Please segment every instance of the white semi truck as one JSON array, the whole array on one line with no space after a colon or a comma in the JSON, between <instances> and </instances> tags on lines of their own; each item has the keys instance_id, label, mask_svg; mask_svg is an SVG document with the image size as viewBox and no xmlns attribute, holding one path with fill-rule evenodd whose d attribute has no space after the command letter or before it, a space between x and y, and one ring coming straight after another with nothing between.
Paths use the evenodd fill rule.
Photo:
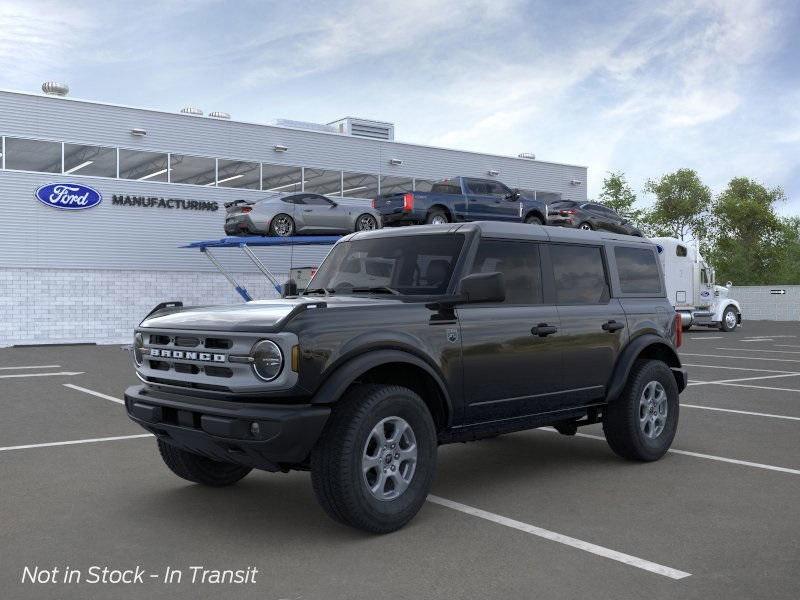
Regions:
<instances>
[{"instance_id":1,"label":"white semi truck","mask_svg":"<svg viewBox=\"0 0 800 600\"><path fill-rule=\"evenodd\" d=\"M676 238L650 238L658 247L668 295L670 301L681 316L683 329L687 330L693 325L719 328L723 331L733 331L741 322L742 317L741 308L737 301L729 297L731 282L724 286L715 285L715 272L704 260L697 249Z\"/></svg>"}]
</instances>

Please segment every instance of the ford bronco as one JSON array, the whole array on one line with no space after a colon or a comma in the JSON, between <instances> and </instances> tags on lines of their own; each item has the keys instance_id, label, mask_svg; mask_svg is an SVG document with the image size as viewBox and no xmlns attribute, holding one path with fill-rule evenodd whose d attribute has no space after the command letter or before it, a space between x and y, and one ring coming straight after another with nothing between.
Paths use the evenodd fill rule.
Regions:
<instances>
[{"instance_id":1,"label":"ford bronco","mask_svg":"<svg viewBox=\"0 0 800 600\"><path fill-rule=\"evenodd\" d=\"M667 298L656 247L645 239L615 234L496 222L476 222L361 232L343 237L332 249L302 295L230 306L184 307L177 303L160 304L135 330L133 352L140 383L124 392L128 416L156 436L162 460L180 478L212 486L230 486L255 469L270 471L310 470L314 492L328 515L343 523L372 532L386 533L404 526L424 503L434 478L438 445L546 426L570 436L583 425L601 423L610 448L625 459L655 461L667 451L677 431L680 393L688 382L676 351L681 341L681 324Z\"/></svg>"}]
</instances>

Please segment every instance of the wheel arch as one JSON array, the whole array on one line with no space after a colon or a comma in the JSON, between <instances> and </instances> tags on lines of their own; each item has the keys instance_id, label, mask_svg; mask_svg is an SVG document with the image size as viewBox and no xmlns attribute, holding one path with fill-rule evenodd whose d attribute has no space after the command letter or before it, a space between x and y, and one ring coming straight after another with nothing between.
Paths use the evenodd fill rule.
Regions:
<instances>
[{"instance_id":1,"label":"wheel arch","mask_svg":"<svg viewBox=\"0 0 800 600\"><path fill-rule=\"evenodd\" d=\"M449 207L441 203L437 203L430 206L426 212L426 215L428 215L435 210L440 210L447 215L450 222L454 222L453 214Z\"/></svg>"},{"instance_id":2,"label":"wheel arch","mask_svg":"<svg viewBox=\"0 0 800 600\"><path fill-rule=\"evenodd\" d=\"M660 360L666 363L671 369L680 393L686 386L686 379L677 353L673 347L655 334L645 334L634 339L626 346L618 359L606 389L606 399L609 403L615 401L621 394L627 382L631 369L636 361L642 359Z\"/></svg>"},{"instance_id":3,"label":"wheel arch","mask_svg":"<svg viewBox=\"0 0 800 600\"><path fill-rule=\"evenodd\" d=\"M366 383L399 385L410 389L420 395L430 410L438 431L448 428L452 421L453 411L452 404L443 379L432 366L422 359L406 351L395 349L376 349L352 358L337 367L323 382L312 399L312 404L335 404L353 384Z\"/></svg>"},{"instance_id":4,"label":"wheel arch","mask_svg":"<svg viewBox=\"0 0 800 600\"><path fill-rule=\"evenodd\" d=\"M737 323L741 325L742 313L741 308L739 303L735 300L731 299L725 299L725 301L720 303L718 308L714 315L714 321L721 322L724 314L727 309L731 307L736 311L737 317Z\"/></svg>"},{"instance_id":5,"label":"wheel arch","mask_svg":"<svg viewBox=\"0 0 800 600\"><path fill-rule=\"evenodd\" d=\"M541 211L537 208L532 208L526 212L524 216L523 221L527 220L529 217L534 216L538 217L541 220L542 224L546 224L547 221Z\"/></svg>"}]
</instances>

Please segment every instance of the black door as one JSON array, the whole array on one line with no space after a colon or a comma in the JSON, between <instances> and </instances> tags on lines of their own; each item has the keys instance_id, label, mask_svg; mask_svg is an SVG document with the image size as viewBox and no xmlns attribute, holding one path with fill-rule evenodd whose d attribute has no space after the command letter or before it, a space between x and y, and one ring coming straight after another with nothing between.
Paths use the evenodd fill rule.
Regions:
<instances>
[{"instance_id":1,"label":"black door","mask_svg":"<svg viewBox=\"0 0 800 600\"><path fill-rule=\"evenodd\" d=\"M562 398L565 407L588 403L602 398L620 350L628 336L626 317L619 300L610 296L609 280L602 247L589 245L559 244L550 244L547 249L552 265L555 290L558 311L562 325L564 386L568 394Z\"/></svg>"},{"instance_id":2,"label":"black door","mask_svg":"<svg viewBox=\"0 0 800 600\"><path fill-rule=\"evenodd\" d=\"M561 325L556 307L544 303L539 244L531 242L485 239L480 242L471 272L502 272L507 286L505 303L465 305L457 309L461 327L465 408L465 418L468 423L501 420L547 411L555 403L562 386L561 372L562 358L559 341Z\"/></svg>"}]
</instances>

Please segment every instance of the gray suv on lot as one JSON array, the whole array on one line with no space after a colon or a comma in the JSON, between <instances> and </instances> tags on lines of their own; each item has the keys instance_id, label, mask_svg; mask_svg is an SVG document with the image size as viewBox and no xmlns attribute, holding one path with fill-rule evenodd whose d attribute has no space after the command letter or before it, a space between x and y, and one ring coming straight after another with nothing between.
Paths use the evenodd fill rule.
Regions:
<instances>
[{"instance_id":1,"label":"gray suv on lot","mask_svg":"<svg viewBox=\"0 0 800 600\"><path fill-rule=\"evenodd\" d=\"M667 451L677 430L680 394L688 381L675 349L681 342L681 324L667 298L655 246L637 237L530 225L478 222L373 231L348 235L335 245L302 296L225 306L187 308L175 303L158 306L136 329L133 350L140 384L125 390L125 406L131 418L156 436L161 456L172 472L187 480L213 486L232 485L255 468L269 471L310 470L315 494L329 515L342 523L373 532L389 532L407 524L424 502L434 477L438 445L546 426L572 436L580 426L601 423L611 449L622 457L642 461L657 460Z\"/></svg>"}]
</instances>

